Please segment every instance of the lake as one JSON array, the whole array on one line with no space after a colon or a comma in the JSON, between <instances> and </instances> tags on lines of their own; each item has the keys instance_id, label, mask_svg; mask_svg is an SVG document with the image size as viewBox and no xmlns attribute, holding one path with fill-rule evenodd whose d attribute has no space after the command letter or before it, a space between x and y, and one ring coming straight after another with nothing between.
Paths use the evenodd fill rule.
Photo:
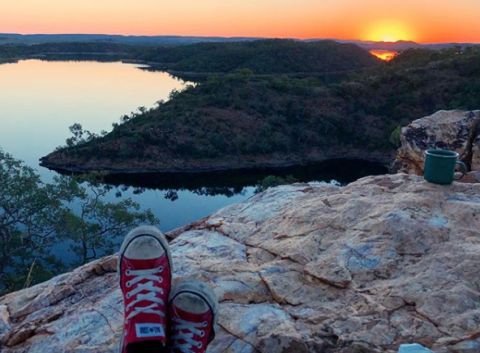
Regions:
<instances>
[{"instance_id":1,"label":"lake","mask_svg":"<svg viewBox=\"0 0 480 353\"><path fill-rule=\"evenodd\" d=\"M65 139L71 135L67 127L79 122L85 129L97 133L103 130L110 131L112 123L117 122L121 116L136 110L139 106L152 107L157 101L167 99L171 91L183 89L188 83L174 77L167 73L145 70L139 65L116 62L94 62L25 60L17 63L0 65L0 148L36 169L45 181L51 180L55 173L39 166L39 158L54 150L57 146L65 144ZM244 200L254 194L255 185L268 174L291 175L302 181L328 181L335 179L341 182L349 182L365 175L384 173L386 169L378 165L355 161L332 161L319 165L285 170L225 173L218 173L205 176L168 177L156 175L138 177L128 176L110 178L109 182L120 185L123 197L130 197L145 209L150 208L161 221L160 228L165 232L205 216L226 205ZM114 201L116 191L112 190L109 197ZM128 188L121 186L126 184L135 186Z\"/></svg>"}]
</instances>

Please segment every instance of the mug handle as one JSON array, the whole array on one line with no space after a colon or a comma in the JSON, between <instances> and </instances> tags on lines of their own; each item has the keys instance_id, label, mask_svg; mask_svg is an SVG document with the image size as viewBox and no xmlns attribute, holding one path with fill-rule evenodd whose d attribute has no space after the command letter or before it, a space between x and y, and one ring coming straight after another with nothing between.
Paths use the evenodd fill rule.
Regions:
<instances>
[{"instance_id":1,"label":"mug handle","mask_svg":"<svg viewBox=\"0 0 480 353\"><path fill-rule=\"evenodd\" d=\"M456 180L460 180L465 176L467 172L467 168L464 162L460 161L457 161L456 164L460 166L460 172L463 174L459 177L454 179Z\"/></svg>"}]
</instances>

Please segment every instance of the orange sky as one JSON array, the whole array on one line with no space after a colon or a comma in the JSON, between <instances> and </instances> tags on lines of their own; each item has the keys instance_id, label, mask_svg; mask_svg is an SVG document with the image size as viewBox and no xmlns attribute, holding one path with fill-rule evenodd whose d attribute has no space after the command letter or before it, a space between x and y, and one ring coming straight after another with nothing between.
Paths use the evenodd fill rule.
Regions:
<instances>
[{"instance_id":1,"label":"orange sky","mask_svg":"<svg viewBox=\"0 0 480 353\"><path fill-rule=\"evenodd\" d=\"M171 1L159 0L6 0L0 2L0 32L31 33L105 33L157 35L245 36L352 39L391 40L403 39L424 42L480 42L480 0L177 0Z\"/></svg>"}]
</instances>

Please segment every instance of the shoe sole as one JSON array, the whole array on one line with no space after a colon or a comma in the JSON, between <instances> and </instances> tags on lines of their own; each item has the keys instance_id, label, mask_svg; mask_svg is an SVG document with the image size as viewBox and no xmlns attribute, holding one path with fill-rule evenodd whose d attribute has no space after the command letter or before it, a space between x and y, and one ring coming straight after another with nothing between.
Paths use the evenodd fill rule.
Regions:
<instances>
[{"instance_id":1,"label":"shoe sole","mask_svg":"<svg viewBox=\"0 0 480 353\"><path fill-rule=\"evenodd\" d=\"M129 244L135 239L142 236L150 236L155 238L159 242L166 253L170 268L170 281L172 281L173 266L172 265L172 259L168 241L162 232L157 228L153 226L139 226L130 231L125 237L123 241L121 246L117 263L117 270L118 280L120 284L121 263L122 258ZM122 329L122 337L118 351L119 353L123 353L123 346L124 334Z\"/></svg>"},{"instance_id":2,"label":"shoe sole","mask_svg":"<svg viewBox=\"0 0 480 353\"><path fill-rule=\"evenodd\" d=\"M212 310L213 314L213 319L215 325L217 323L218 311L218 301L216 296L212 289L207 285L205 283L198 280L193 280L188 279L181 282L176 285L172 290L170 296L169 305L179 293L189 293L193 294L198 295L204 299Z\"/></svg>"}]
</instances>

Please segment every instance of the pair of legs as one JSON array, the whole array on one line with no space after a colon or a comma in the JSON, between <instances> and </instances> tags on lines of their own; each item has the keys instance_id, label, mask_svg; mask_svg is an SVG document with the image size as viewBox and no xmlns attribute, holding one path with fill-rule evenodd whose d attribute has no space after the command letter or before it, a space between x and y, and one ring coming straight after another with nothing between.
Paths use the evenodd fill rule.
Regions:
<instances>
[{"instance_id":1,"label":"pair of legs","mask_svg":"<svg viewBox=\"0 0 480 353\"><path fill-rule=\"evenodd\" d=\"M218 303L212 290L203 282L192 280L181 282L172 287L172 262L168 243L162 233L155 227L143 226L134 229L126 236L121 247L118 263L118 270L125 308L124 325L120 353L162 353L166 352L181 353L205 353L208 344L214 339L214 328L217 312Z\"/></svg>"}]
</instances>

